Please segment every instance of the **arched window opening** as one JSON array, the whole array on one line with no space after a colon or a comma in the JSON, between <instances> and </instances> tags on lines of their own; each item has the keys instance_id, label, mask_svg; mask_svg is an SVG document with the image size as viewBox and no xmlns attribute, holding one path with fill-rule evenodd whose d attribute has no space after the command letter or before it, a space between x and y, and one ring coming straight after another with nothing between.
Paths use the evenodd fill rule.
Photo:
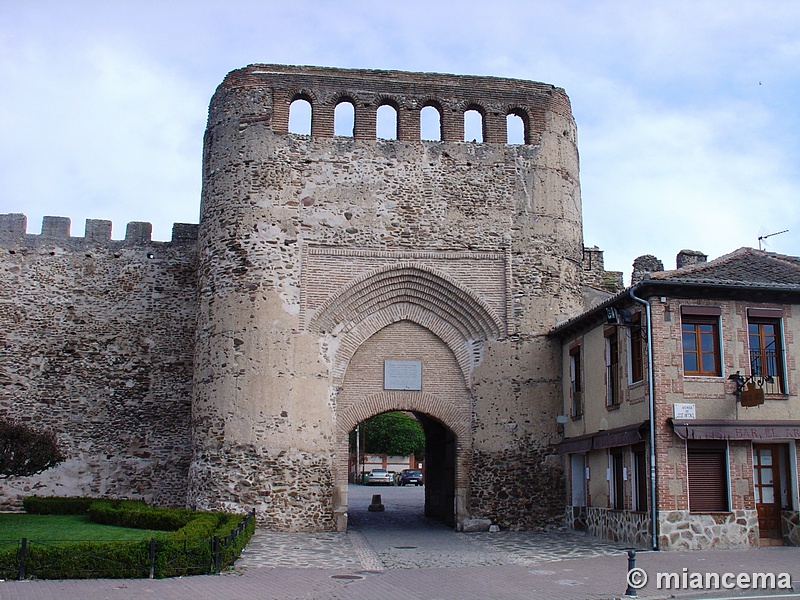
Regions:
<instances>
[{"instance_id":1,"label":"arched window opening","mask_svg":"<svg viewBox=\"0 0 800 600\"><path fill-rule=\"evenodd\" d=\"M429 105L422 108L420 115L420 131L422 140L435 141L441 141L441 112L434 106Z\"/></svg>"},{"instance_id":2,"label":"arched window opening","mask_svg":"<svg viewBox=\"0 0 800 600\"><path fill-rule=\"evenodd\" d=\"M483 116L477 109L469 109L464 114L464 141L483 143Z\"/></svg>"},{"instance_id":3,"label":"arched window opening","mask_svg":"<svg viewBox=\"0 0 800 600\"><path fill-rule=\"evenodd\" d=\"M525 123L523 119L520 115L511 113L506 117L507 127L507 144L515 144L519 145L525 143Z\"/></svg>"},{"instance_id":4,"label":"arched window opening","mask_svg":"<svg viewBox=\"0 0 800 600\"><path fill-rule=\"evenodd\" d=\"M334 135L337 136L354 137L355 109L353 102L349 99L342 99L336 105L334 113Z\"/></svg>"},{"instance_id":5,"label":"arched window opening","mask_svg":"<svg viewBox=\"0 0 800 600\"><path fill-rule=\"evenodd\" d=\"M312 107L310 102L306 99L302 98L298 98L291 103L289 114L289 132L294 134L307 135L311 135L311 127Z\"/></svg>"},{"instance_id":6,"label":"arched window opening","mask_svg":"<svg viewBox=\"0 0 800 600\"><path fill-rule=\"evenodd\" d=\"M388 104L384 104L379 107L377 111L376 134L378 139L384 139L397 140L397 128L398 114L396 108Z\"/></svg>"}]
</instances>

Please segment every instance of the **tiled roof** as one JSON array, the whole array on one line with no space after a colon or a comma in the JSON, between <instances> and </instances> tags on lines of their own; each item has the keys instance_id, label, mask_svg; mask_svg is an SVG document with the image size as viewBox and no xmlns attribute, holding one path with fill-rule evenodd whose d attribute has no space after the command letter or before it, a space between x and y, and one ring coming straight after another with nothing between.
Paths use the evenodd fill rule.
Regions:
<instances>
[{"instance_id":1,"label":"tiled roof","mask_svg":"<svg viewBox=\"0 0 800 600\"><path fill-rule=\"evenodd\" d=\"M771 287L777 289L794 288L800 286L800 257L784 255L743 247L733 252L706 263L698 263L674 270L651 273L649 279L680 283L702 283L720 285Z\"/></svg>"},{"instance_id":2,"label":"tiled roof","mask_svg":"<svg viewBox=\"0 0 800 600\"><path fill-rule=\"evenodd\" d=\"M630 301L630 292L642 293L638 290L656 287L662 289L673 287L690 286L699 290L704 286L713 289L772 291L797 295L800 291L800 257L778 254L744 247L706 263L698 263L678 269L651 273L638 284L592 306L582 313L571 318L552 329L549 335L558 335L575 327L583 327L594 319L600 319L604 317L606 307L620 305Z\"/></svg>"}]
</instances>

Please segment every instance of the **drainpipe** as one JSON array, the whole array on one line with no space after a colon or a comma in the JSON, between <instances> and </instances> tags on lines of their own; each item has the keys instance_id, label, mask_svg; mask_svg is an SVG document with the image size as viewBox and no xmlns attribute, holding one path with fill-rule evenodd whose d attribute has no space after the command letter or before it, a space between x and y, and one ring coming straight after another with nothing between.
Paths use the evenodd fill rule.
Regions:
<instances>
[{"instance_id":1,"label":"drainpipe","mask_svg":"<svg viewBox=\"0 0 800 600\"><path fill-rule=\"evenodd\" d=\"M651 545L653 550L659 550L657 530L657 501L655 435L655 409L653 355L651 308L649 302L635 295L636 285L628 291L631 298L644 306L646 311L647 333L648 372L649 420L650 454L650 485L651 507L650 513L651 523Z\"/></svg>"}]
</instances>

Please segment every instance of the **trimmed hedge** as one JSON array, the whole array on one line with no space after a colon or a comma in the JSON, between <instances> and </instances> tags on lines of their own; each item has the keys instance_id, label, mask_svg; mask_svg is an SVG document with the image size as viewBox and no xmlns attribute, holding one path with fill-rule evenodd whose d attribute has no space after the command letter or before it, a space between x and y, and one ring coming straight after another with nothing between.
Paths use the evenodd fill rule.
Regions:
<instances>
[{"instance_id":1,"label":"trimmed hedge","mask_svg":"<svg viewBox=\"0 0 800 600\"><path fill-rule=\"evenodd\" d=\"M83 498L31 498L25 500L25 509L38 514L80 514L87 511L92 521L103 524L164 531L150 540L117 542L46 542L28 541L24 554L24 576L46 579L105 578L138 578L152 575L157 578L216 572L234 563L256 529L254 515L247 515L152 507L142 501ZM0 550L0 574L6 578L18 578L22 554L21 546Z\"/></svg>"},{"instance_id":2,"label":"trimmed hedge","mask_svg":"<svg viewBox=\"0 0 800 600\"><path fill-rule=\"evenodd\" d=\"M148 529L170 531L177 531L199 517L198 512L185 509L164 508L149 506L144 502L139 500L96 500L89 505L88 512L91 520L96 523L139 529Z\"/></svg>"},{"instance_id":3,"label":"trimmed hedge","mask_svg":"<svg viewBox=\"0 0 800 600\"><path fill-rule=\"evenodd\" d=\"M78 497L48 497L30 496L23 499L23 506L26 512L30 514L70 515L86 513L93 502L97 500L96 498Z\"/></svg>"},{"instance_id":4,"label":"trimmed hedge","mask_svg":"<svg viewBox=\"0 0 800 600\"><path fill-rule=\"evenodd\" d=\"M28 541L24 564L25 578L46 579L124 578L142 578L149 576L149 541L105 542L67 542L39 543ZM18 564L19 555L16 549L10 557L5 551L0 553L0 564L5 565L9 560ZM9 578L17 579L20 575L18 566Z\"/></svg>"}]
</instances>

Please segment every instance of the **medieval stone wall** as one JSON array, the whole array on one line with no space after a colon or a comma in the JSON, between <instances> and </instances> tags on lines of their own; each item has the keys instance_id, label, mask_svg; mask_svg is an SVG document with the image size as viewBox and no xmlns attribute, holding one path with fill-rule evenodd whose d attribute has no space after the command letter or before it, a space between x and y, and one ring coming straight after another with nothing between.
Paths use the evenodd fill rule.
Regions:
<instances>
[{"instance_id":1,"label":"medieval stone wall","mask_svg":"<svg viewBox=\"0 0 800 600\"><path fill-rule=\"evenodd\" d=\"M8 480L0 490L9 499L30 493L76 493L135 497L202 508L257 509L260 522L281 530L326 530L346 528L348 433L362 420L391 409L417 413L429 437L425 461L436 478L426 486L426 511L456 525L496 523L508 528L536 527L555 521L563 512L563 471L553 446L559 439L555 419L561 408L560 349L546 334L557 323L583 309L584 259L575 125L565 91L546 84L497 78L253 64L228 74L212 99L205 138L201 220L198 226L176 226L172 242L151 242L148 224L129 224L125 241L112 241L110 222L89 220L84 238L70 238L68 219L46 217L41 235L28 235L22 215L0 217L0 337L0 411L56 430L70 460L38 477ZM387 388L383 378L385 360L420 361L420 384L409 389ZM288 133L290 104L300 98L312 103L311 136ZM387 104L397 111L397 140L376 139L377 109ZM420 141L420 110L433 106L440 115L441 141ZM353 137L333 136L335 107L342 101L354 104ZM483 143L463 142L465 112L475 110L482 116ZM524 126L523 144L507 144L506 115L519 116Z\"/></svg>"},{"instance_id":2,"label":"medieval stone wall","mask_svg":"<svg viewBox=\"0 0 800 600\"><path fill-rule=\"evenodd\" d=\"M26 234L27 220L23 214L0 215L0 412L39 429L53 429L68 459L62 464L37 476L0 480L1 508L17 508L23 495L89 495L142 498L159 504L184 505L189 463L189 427L196 302L196 225L175 225L172 242L151 242L149 223L129 223L125 240L112 242L110 221L87 220L85 237L70 237L70 219L45 216L41 235Z\"/></svg>"},{"instance_id":3,"label":"medieval stone wall","mask_svg":"<svg viewBox=\"0 0 800 600\"><path fill-rule=\"evenodd\" d=\"M582 233L575 123L564 91L545 84L506 79L252 64L227 76L212 100L206 136L200 234L200 316L196 349L194 447L189 499L196 507L254 506L265 521L284 529L328 529L345 525L347 434L358 419L392 409L412 410L439 419L456 437L455 501L458 521L485 517L517 528L539 524L562 513L561 495L552 491L564 483L559 460L552 456L560 394L558 350L544 335L558 320L581 310ZM423 376L422 389L410 391L359 390L367 382L380 382L382 363L373 359L370 373L357 353L400 327L410 332L404 343L381 344L377 356L404 356L413 348L422 355L423 371L433 374L446 355L459 397L439 392ZM289 107L299 97L312 104L311 136L288 134ZM443 141L420 141L419 119L422 106L434 106L440 111ZM355 105L354 137L333 137L333 110L342 99ZM385 103L398 110L397 140L376 140L376 110ZM464 112L475 108L484 116L484 143L462 142ZM506 114L520 115L526 127L525 144L506 145ZM299 489L288 486L311 467L316 475ZM246 495L236 482L239 473L251 473ZM416 327L428 330L415 346ZM333 498L332 505L320 505L317 498ZM471 420L466 431L459 414Z\"/></svg>"}]
</instances>

